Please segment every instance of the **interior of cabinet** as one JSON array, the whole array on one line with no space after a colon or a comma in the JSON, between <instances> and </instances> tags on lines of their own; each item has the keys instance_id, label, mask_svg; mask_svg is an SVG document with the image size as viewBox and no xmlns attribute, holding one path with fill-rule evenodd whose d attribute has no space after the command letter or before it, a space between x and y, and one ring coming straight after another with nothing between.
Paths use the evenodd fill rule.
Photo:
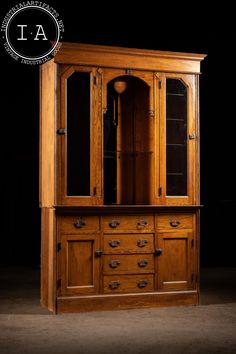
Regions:
<instances>
[{"instance_id":1,"label":"interior of cabinet","mask_svg":"<svg viewBox=\"0 0 236 354\"><path fill-rule=\"evenodd\" d=\"M151 204L151 186L153 150L151 135L152 134L151 123L149 114L150 88L143 80L133 76L120 76L110 81L107 85L107 110L104 116L104 204L124 204L128 205L147 204Z\"/></svg>"}]
</instances>

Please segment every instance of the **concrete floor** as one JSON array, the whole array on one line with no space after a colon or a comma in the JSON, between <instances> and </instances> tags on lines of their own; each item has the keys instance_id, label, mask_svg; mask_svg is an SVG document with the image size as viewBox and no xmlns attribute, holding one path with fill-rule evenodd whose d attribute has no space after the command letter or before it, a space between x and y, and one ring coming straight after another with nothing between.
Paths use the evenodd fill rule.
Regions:
<instances>
[{"instance_id":1,"label":"concrete floor","mask_svg":"<svg viewBox=\"0 0 236 354\"><path fill-rule=\"evenodd\" d=\"M177 353L236 353L236 269L228 268L215 268L202 270L202 293L200 306L115 311L59 315L55 316L50 314L39 306L39 274L38 270L24 268L20 269L6 268L1 270L0 279L1 288L0 293L0 354L43 354L54 353L77 354L102 353L107 354L156 353L160 354Z\"/></svg>"}]
</instances>

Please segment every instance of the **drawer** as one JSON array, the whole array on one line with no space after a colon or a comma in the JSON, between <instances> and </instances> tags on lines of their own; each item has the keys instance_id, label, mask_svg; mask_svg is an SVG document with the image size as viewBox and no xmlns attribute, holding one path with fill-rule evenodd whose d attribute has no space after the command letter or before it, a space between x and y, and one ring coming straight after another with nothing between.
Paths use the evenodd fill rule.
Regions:
<instances>
[{"instance_id":1,"label":"drawer","mask_svg":"<svg viewBox=\"0 0 236 354\"><path fill-rule=\"evenodd\" d=\"M119 231L126 232L132 231L135 232L153 232L154 230L154 216L148 215L149 216L143 215L145 216L103 216L102 221L103 229L105 233L116 232L121 232Z\"/></svg>"},{"instance_id":2,"label":"drawer","mask_svg":"<svg viewBox=\"0 0 236 354\"><path fill-rule=\"evenodd\" d=\"M125 275L117 276L119 275L104 276L104 293L109 293L142 292L153 291L154 287L154 275L150 274L145 274L141 275Z\"/></svg>"},{"instance_id":3,"label":"drawer","mask_svg":"<svg viewBox=\"0 0 236 354\"><path fill-rule=\"evenodd\" d=\"M153 273L154 271L154 256L151 254L145 254L141 255L105 255L103 260L104 262L103 272L106 274L118 274L149 273Z\"/></svg>"},{"instance_id":4,"label":"drawer","mask_svg":"<svg viewBox=\"0 0 236 354\"><path fill-rule=\"evenodd\" d=\"M83 217L77 216L66 216L61 218L60 231L62 231L62 233L71 234L94 232L99 231L99 217L93 216L81 216Z\"/></svg>"},{"instance_id":5,"label":"drawer","mask_svg":"<svg viewBox=\"0 0 236 354\"><path fill-rule=\"evenodd\" d=\"M147 234L143 235L137 234L108 234L104 236L104 254L120 254L141 253L154 253L154 234Z\"/></svg>"},{"instance_id":6,"label":"drawer","mask_svg":"<svg viewBox=\"0 0 236 354\"><path fill-rule=\"evenodd\" d=\"M191 214L169 214L167 215L163 215L157 216L157 228L160 229L168 230L185 229L192 229L193 227L193 215Z\"/></svg>"}]
</instances>

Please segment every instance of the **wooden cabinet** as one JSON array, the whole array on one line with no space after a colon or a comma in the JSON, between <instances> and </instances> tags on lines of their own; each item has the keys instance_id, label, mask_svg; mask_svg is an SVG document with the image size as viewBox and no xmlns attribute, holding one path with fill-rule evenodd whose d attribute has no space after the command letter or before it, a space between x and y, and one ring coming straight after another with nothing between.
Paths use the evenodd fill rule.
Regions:
<instances>
[{"instance_id":1,"label":"wooden cabinet","mask_svg":"<svg viewBox=\"0 0 236 354\"><path fill-rule=\"evenodd\" d=\"M41 66L40 164L40 205L42 209L42 244L41 303L53 312L70 312L198 303L199 291L198 275L199 261L199 118L198 105L200 62L205 56L201 54L177 53L64 43L53 59Z\"/></svg>"}]
</instances>

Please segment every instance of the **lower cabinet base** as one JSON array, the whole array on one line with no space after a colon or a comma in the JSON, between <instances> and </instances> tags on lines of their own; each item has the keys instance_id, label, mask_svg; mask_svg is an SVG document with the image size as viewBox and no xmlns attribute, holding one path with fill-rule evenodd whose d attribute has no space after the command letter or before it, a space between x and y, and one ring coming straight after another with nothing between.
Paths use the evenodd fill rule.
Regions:
<instances>
[{"instance_id":1,"label":"lower cabinet base","mask_svg":"<svg viewBox=\"0 0 236 354\"><path fill-rule=\"evenodd\" d=\"M158 307L169 306L194 305L198 305L199 301L199 295L197 291L178 291L174 292L157 292L137 294L102 295L90 296L66 297L61 297L57 298L57 312L60 313L86 312L93 311L120 310L126 309L143 308Z\"/></svg>"}]
</instances>

